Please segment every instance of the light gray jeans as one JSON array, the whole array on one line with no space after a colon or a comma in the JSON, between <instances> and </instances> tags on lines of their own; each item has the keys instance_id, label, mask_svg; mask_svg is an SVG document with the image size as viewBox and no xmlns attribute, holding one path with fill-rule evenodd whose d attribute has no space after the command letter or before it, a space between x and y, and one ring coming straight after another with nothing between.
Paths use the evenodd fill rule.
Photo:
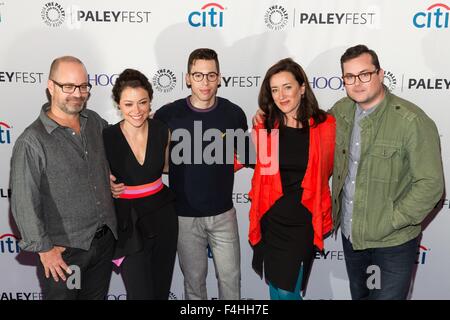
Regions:
<instances>
[{"instance_id":1,"label":"light gray jeans","mask_svg":"<svg viewBox=\"0 0 450 320\"><path fill-rule=\"evenodd\" d=\"M218 285L219 299L224 300L240 300L240 247L237 221L235 207L223 213L215 216L207 217L185 217L179 216L178 256L181 270L184 277L185 299L190 300L207 300L206 280L208 269L207 247L208 243L212 252Z\"/></svg>"}]
</instances>

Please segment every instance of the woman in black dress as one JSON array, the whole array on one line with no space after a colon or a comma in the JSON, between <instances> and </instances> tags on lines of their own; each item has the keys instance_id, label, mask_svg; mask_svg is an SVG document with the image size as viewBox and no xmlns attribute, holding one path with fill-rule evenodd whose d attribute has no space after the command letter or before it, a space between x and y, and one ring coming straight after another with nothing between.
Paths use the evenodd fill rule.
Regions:
<instances>
[{"instance_id":1,"label":"woman in black dress","mask_svg":"<svg viewBox=\"0 0 450 320\"><path fill-rule=\"evenodd\" d=\"M253 267L260 276L264 275L269 284L271 299L291 299L298 300L302 298L300 293L305 284L315 253L314 246L323 250L323 236L331 230L331 200L328 180L332 172L334 151L335 119L320 109L302 67L291 59L283 59L268 70L262 84L259 96L259 105L265 115L263 123L257 124L254 128L256 147L258 157L252 182L252 189L249 195L251 199L249 240L254 250ZM270 154L279 158L271 163L279 165L270 170L267 159L260 158Z\"/></svg>"},{"instance_id":2,"label":"woman in black dress","mask_svg":"<svg viewBox=\"0 0 450 320\"><path fill-rule=\"evenodd\" d=\"M120 266L128 299L168 299L175 259L178 230L178 220L173 206L174 198L168 187L163 184L161 176L167 164L167 149L169 138L168 128L160 121L149 119L150 105L153 95L152 87L145 75L136 70L126 69L119 76L113 88L113 97L124 119L103 131L104 143L112 175L116 177L116 182L125 184L125 190L115 201L119 235L114 256L116 265Z\"/></svg>"}]
</instances>

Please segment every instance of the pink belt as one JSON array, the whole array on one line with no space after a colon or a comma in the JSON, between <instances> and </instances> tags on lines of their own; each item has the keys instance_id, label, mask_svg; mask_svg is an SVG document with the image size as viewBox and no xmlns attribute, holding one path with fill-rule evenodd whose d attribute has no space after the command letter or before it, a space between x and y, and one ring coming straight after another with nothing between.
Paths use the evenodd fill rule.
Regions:
<instances>
[{"instance_id":1,"label":"pink belt","mask_svg":"<svg viewBox=\"0 0 450 320\"><path fill-rule=\"evenodd\" d=\"M153 182L147 184L135 186L125 186L124 192L118 198L125 199L133 199L146 197L155 194L159 192L163 187L162 176L160 178ZM124 256L117 259L113 260L113 263L119 267L122 263L126 256Z\"/></svg>"},{"instance_id":2,"label":"pink belt","mask_svg":"<svg viewBox=\"0 0 450 320\"><path fill-rule=\"evenodd\" d=\"M146 197L155 194L160 191L163 187L162 177L160 177L160 178L153 182L147 184L135 186L125 186L125 190L124 191L119 197L119 198L124 199L133 199Z\"/></svg>"}]
</instances>

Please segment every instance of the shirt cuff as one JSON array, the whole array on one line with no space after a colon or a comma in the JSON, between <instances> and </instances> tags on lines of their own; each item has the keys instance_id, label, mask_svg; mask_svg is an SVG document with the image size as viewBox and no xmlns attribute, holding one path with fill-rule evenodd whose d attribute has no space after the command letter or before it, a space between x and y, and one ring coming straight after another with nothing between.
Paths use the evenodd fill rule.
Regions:
<instances>
[{"instance_id":1,"label":"shirt cuff","mask_svg":"<svg viewBox=\"0 0 450 320\"><path fill-rule=\"evenodd\" d=\"M25 251L36 252L45 252L50 250L54 247L53 243L49 240L37 241L32 241L26 242L28 241L21 240L19 243L20 248Z\"/></svg>"}]
</instances>

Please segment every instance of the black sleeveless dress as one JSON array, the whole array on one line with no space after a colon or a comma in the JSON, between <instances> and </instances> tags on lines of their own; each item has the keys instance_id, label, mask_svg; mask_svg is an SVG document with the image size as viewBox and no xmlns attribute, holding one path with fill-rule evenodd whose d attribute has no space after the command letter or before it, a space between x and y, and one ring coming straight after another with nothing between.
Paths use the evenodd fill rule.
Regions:
<instances>
[{"instance_id":1,"label":"black sleeveless dress","mask_svg":"<svg viewBox=\"0 0 450 320\"><path fill-rule=\"evenodd\" d=\"M309 128L297 128L285 127L280 129L279 142L279 165L283 191L283 195L266 213L261 220L262 241L255 247L253 263L254 270L261 275L263 269L266 280L276 287L289 291L294 291L302 262L304 267L302 287L303 289L314 257L312 215L301 203L302 192L301 183L307 168L309 144Z\"/></svg>"},{"instance_id":2,"label":"black sleeveless dress","mask_svg":"<svg viewBox=\"0 0 450 320\"><path fill-rule=\"evenodd\" d=\"M115 259L141 251L143 247L143 239L155 237L161 232L173 234L174 239L176 239L178 230L177 219L173 209L167 210L167 205L173 205L174 196L168 187L164 185L162 190L155 194L147 197L134 199L114 199L118 224L118 239L114 256ZM157 120L149 119L148 128L148 137L145 160L142 166L136 159L120 127L120 122L105 129L103 133L105 148L110 167L111 173L117 178L117 182L130 186L142 185L150 183L160 178L162 174L165 160L165 152L168 141L168 127L163 123Z\"/></svg>"}]
</instances>

